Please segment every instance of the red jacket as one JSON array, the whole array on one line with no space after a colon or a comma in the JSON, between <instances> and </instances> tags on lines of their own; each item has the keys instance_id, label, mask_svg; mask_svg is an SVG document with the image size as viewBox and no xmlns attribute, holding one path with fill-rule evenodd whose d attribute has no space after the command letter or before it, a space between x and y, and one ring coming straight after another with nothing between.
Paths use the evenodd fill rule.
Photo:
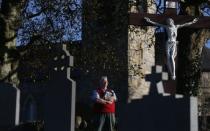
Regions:
<instances>
[{"instance_id":1,"label":"red jacket","mask_svg":"<svg viewBox=\"0 0 210 131\"><path fill-rule=\"evenodd\" d=\"M107 104L109 103L105 104L98 103L96 102L94 105L93 110L94 112L99 113L115 113L115 102L111 103L113 104ZM95 91L99 94L100 98L104 98L105 96L105 92L101 89L100 88ZM113 91L109 89L108 89L105 91L113 94Z\"/></svg>"}]
</instances>

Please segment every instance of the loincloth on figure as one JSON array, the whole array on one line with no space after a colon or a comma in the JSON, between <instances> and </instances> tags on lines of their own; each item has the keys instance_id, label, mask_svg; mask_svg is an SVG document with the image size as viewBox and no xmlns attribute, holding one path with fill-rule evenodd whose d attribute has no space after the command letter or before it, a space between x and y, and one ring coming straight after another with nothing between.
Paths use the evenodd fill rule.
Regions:
<instances>
[{"instance_id":1,"label":"loincloth on figure","mask_svg":"<svg viewBox=\"0 0 210 131\"><path fill-rule=\"evenodd\" d=\"M173 51L174 52L174 56L178 55L177 54L177 49L178 41L167 41L166 44L166 53L170 55L172 55Z\"/></svg>"}]
</instances>

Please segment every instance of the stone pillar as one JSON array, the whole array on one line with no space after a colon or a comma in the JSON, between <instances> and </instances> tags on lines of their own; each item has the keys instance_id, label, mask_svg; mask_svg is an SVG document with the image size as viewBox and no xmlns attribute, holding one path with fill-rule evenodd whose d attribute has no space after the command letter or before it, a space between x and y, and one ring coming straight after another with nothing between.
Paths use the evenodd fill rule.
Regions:
<instances>
[{"instance_id":1,"label":"stone pillar","mask_svg":"<svg viewBox=\"0 0 210 131\"><path fill-rule=\"evenodd\" d=\"M146 82L144 76L151 73L152 69L151 67L155 65L155 48L154 50L155 44L155 37L154 33L155 31L155 27L141 27L137 26L129 25L128 34L128 93L129 91L128 98L129 100L142 98L142 96L147 95L149 92L150 83ZM146 8L140 8L143 9L143 12L151 13L156 13L155 1L153 0L140 0L140 3L145 3ZM138 12L137 8L133 8L132 5L129 11L132 12ZM141 11L142 13L142 10L138 10Z\"/></svg>"}]
</instances>

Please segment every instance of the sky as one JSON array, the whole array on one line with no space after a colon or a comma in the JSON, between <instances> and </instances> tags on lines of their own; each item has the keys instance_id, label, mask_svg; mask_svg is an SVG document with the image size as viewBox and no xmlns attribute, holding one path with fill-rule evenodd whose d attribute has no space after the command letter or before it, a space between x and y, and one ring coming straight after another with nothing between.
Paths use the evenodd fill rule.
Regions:
<instances>
[{"instance_id":1,"label":"sky","mask_svg":"<svg viewBox=\"0 0 210 131\"><path fill-rule=\"evenodd\" d=\"M62 15L62 10L63 9L67 9L63 7L62 9L59 6L58 11L59 9L59 15L56 15L56 17L54 17L58 19L53 19L53 26L58 30L62 30L64 33L63 37L62 35L62 40L65 41L74 41L81 40L82 33L81 29L82 23L81 19L82 15L80 11L76 11L79 12L77 16L73 18L78 22L76 24L72 24L69 18L65 17L65 15ZM16 45L18 46L22 44L23 45L28 43L32 34L26 33L24 34L23 32L27 30L27 24L36 23L37 23L35 27L33 27L37 30L37 34L39 34L39 29L42 29L43 27L41 23L45 23L46 19L46 14L45 16L42 12L40 15L33 18L29 21L24 22L22 23L26 25L25 28L21 28L18 30L17 37L18 35ZM37 0L30 0L30 1L27 8L26 7L27 12L30 12L31 14L35 14L40 11L41 7L37 6L36 1ZM73 4L69 5L69 9L74 10L76 9L76 6L72 6L74 5ZM76 1L78 5L82 6L81 0L74 0L72 1ZM49 32L49 37L53 38L53 34L51 37ZM71 17L70 13L69 16L67 13L68 17ZM71 1L65 1L68 2L73 2ZM60 22L61 20L62 22L62 23ZM55 36L54 38L56 38ZM68 10L68 7L67 8ZM45 34L44 35L45 37Z\"/></svg>"},{"instance_id":2,"label":"sky","mask_svg":"<svg viewBox=\"0 0 210 131\"><path fill-rule=\"evenodd\" d=\"M206 47L210 48L210 41L209 39L205 45Z\"/></svg>"}]
</instances>

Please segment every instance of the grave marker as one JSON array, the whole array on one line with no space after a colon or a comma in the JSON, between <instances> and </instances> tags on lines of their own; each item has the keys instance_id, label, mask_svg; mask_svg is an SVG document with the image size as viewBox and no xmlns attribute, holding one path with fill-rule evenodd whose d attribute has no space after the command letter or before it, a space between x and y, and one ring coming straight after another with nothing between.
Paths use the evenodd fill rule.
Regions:
<instances>
[{"instance_id":1,"label":"grave marker","mask_svg":"<svg viewBox=\"0 0 210 131\"><path fill-rule=\"evenodd\" d=\"M70 77L70 67L73 66L73 58L69 53L66 48L67 48L66 45L58 45L55 49L54 47L51 49L52 53L58 54L55 57L54 55L51 61L50 59L50 70L49 83L47 87L46 101L45 106L46 104L45 111L45 131L74 131L75 119L75 101L76 87L75 83Z\"/></svg>"},{"instance_id":2,"label":"grave marker","mask_svg":"<svg viewBox=\"0 0 210 131\"><path fill-rule=\"evenodd\" d=\"M19 124L20 106L20 90L18 88L14 87L10 84L4 83L0 83L0 128L3 127L11 127L15 126Z\"/></svg>"}]
</instances>

